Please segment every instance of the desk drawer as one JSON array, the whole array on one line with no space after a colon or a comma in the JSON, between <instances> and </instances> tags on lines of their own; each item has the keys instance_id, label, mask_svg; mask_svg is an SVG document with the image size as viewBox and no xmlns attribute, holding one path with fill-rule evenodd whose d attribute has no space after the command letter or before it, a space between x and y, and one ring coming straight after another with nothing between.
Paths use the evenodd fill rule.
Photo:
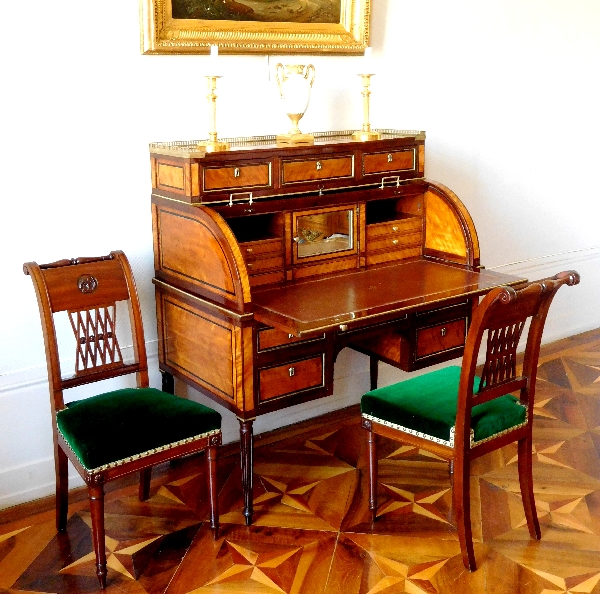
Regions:
<instances>
[{"instance_id":1,"label":"desk drawer","mask_svg":"<svg viewBox=\"0 0 600 594\"><path fill-rule=\"evenodd\" d=\"M375 240L369 240L367 244L367 253L369 253L381 250L397 249L409 247L420 247L422 242L422 235L420 231L419 232L404 234L397 234L381 237Z\"/></svg>"},{"instance_id":2,"label":"desk drawer","mask_svg":"<svg viewBox=\"0 0 600 594\"><path fill-rule=\"evenodd\" d=\"M271 253L281 253L283 250L282 242L280 238L276 239L242 242L239 245L245 260L250 261L257 257L261 257L266 254Z\"/></svg>"},{"instance_id":3,"label":"desk drawer","mask_svg":"<svg viewBox=\"0 0 600 594\"><path fill-rule=\"evenodd\" d=\"M284 161L282 164L282 184L287 184L304 182L316 180L323 180L350 177L354 176L354 163L353 156L340 157L324 159L313 159L298 161Z\"/></svg>"},{"instance_id":4,"label":"desk drawer","mask_svg":"<svg viewBox=\"0 0 600 594\"><path fill-rule=\"evenodd\" d=\"M466 317L460 319L417 330L417 342L416 355L417 359L425 357L448 350L464 346L466 335Z\"/></svg>"},{"instance_id":5,"label":"desk drawer","mask_svg":"<svg viewBox=\"0 0 600 594\"><path fill-rule=\"evenodd\" d=\"M324 368L324 353L318 356L299 361L295 361L274 367L259 370L259 401L263 402L272 399L294 394L308 389L321 387L325 387Z\"/></svg>"},{"instance_id":6,"label":"desk drawer","mask_svg":"<svg viewBox=\"0 0 600 594\"><path fill-rule=\"evenodd\" d=\"M292 334L289 334L275 328L264 328L258 330L258 352L264 351L270 349L284 347L292 344L306 342L311 342L315 340L322 340L325 338L325 334L319 335L315 337L306 339L297 337Z\"/></svg>"},{"instance_id":7,"label":"desk drawer","mask_svg":"<svg viewBox=\"0 0 600 594\"><path fill-rule=\"evenodd\" d=\"M236 189L262 187L267 187L271 185L271 166L269 161L264 163L223 167L205 168L203 171L203 186L205 191L214 191L228 189Z\"/></svg>"},{"instance_id":8,"label":"desk drawer","mask_svg":"<svg viewBox=\"0 0 600 594\"><path fill-rule=\"evenodd\" d=\"M381 153L365 154L363 158L363 175L380 173L399 171L414 171L416 166L416 156L414 147L406 150Z\"/></svg>"},{"instance_id":9,"label":"desk drawer","mask_svg":"<svg viewBox=\"0 0 600 594\"><path fill-rule=\"evenodd\" d=\"M284 259L282 254L274 255L258 259L252 259L246 263L249 275L260 273L267 270L274 269L283 268Z\"/></svg>"},{"instance_id":10,"label":"desk drawer","mask_svg":"<svg viewBox=\"0 0 600 594\"><path fill-rule=\"evenodd\" d=\"M366 236L368 241L370 241L386 235L394 235L422 231L422 218L417 216L413 216L382 223L370 224L366 226Z\"/></svg>"}]
</instances>

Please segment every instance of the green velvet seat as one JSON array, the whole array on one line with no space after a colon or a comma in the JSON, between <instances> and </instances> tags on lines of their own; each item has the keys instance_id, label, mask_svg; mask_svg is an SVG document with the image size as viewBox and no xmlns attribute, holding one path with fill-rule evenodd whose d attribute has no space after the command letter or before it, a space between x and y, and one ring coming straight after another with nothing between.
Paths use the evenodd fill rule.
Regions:
<instances>
[{"instance_id":1,"label":"green velvet seat","mask_svg":"<svg viewBox=\"0 0 600 594\"><path fill-rule=\"evenodd\" d=\"M106 393L69 403L68 407L57 413L57 424L59 430L84 467L89 470L110 465L116 465L134 456L144 457L159 448L166 448L184 441L198 439L221 428L221 415L201 404L151 388L129 388Z\"/></svg>"},{"instance_id":2,"label":"green velvet seat","mask_svg":"<svg viewBox=\"0 0 600 594\"><path fill-rule=\"evenodd\" d=\"M427 438L449 444L451 440L451 431L456 421L458 391L461 369L457 366L451 366L395 384L368 392L361 399L361 412L369 418L400 426L404 429ZM474 434L473 442L480 442L526 422L526 410L513 395L506 395L473 407L472 411L471 426ZM475 375L475 386L479 385L480 379Z\"/></svg>"}]
</instances>

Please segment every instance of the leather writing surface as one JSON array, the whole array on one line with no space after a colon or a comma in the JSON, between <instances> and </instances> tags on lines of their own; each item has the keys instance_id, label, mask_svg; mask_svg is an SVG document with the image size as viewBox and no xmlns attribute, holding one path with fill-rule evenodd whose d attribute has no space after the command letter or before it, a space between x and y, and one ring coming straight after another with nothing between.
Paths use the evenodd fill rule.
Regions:
<instances>
[{"instance_id":1,"label":"leather writing surface","mask_svg":"<svg viewBox=\"0 0 600 594\"><path fill-rule=\"evenodd\" d=\"M474 271L430 261L419 260L381 267L354 271L338 275L257 291L253 296L255 307L255 319L299 336L307 333L332 329L344 324L349 326L365 318L377 317L415 309L449 299L486 293L491 287L524 282L522 278L489 271Z\"/></svg>"}]
</instances>

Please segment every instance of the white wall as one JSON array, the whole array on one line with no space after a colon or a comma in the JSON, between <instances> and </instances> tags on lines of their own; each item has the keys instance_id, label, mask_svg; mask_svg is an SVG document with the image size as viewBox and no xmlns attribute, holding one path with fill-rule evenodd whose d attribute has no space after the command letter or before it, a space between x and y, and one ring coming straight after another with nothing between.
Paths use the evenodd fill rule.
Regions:
<instances>
[{"instance_id":1,"label":"white wall","mask_svg":"<svg viewBox=\"0 0 600 594\"><path fill-rule=\"evenodd\" d=\"M154 384L158 385L153 294L148 142L206 137L205 56L142 56L139 52L138 8L135 2L32 2L24 19L22 5L12 2L3 7L3 33L0 39L2 86L0 173L2 193L0 324L0 508L53 492L53 467L43 343L31 281L20 272L24 261L46 262L65 257L102 254L121 248L130 256L141 295ZM600 158L599 139L600 5L596 0L422 0L372 0L372 44L377 73L372 86L372 124L377 127L427 130L426 175L451 187L463 199L477 226L484 265L537 278L569 267L581 271L582 284L559 292L545 334L546 342L600 326L598 202L600 193L594 179ZM221 137L274 134L289 128L268 73L279 57L229 56L221 58L226 71L218 86L218 129ZM304 132L358 128L362 121L358 57L312 56L317 73L312 100L301 127ZM256 422L257 433L357 401L367 385L367 359L356 353L343 352L336 368L336 395L309 405L267 415ZM232 414L224 412L226 441L236 439L238 430ZM396 381L402 373L382 365L382 382Z\"/></svg>"}]
</instances>

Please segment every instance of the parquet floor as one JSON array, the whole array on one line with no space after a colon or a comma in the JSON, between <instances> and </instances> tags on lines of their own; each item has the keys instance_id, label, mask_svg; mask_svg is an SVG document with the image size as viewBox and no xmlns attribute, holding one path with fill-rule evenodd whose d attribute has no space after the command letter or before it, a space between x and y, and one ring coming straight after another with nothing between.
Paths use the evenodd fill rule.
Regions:
<instances>
[{"instance_id":1,"label":"parquet floor","mask_svg":"<svg viewBox=\"0 0 600 594\"><path fill-rule=\"evenodd\" d=\"M159 469L149 502L139 503L134 483L119 485L107 495L106 524L109 572L107 592L188 594L195 593L335 594L450 593L539 594L600 592L600 329L544 347L540 363L534 435L534 484L543 540L530 541L519 496L515 446L478 460L473 468L472 489L474 532L478 571L469 574L462 565L456 531L452 524L450 479L446 463L415 449L380 440L379 519L373 526L368 519L364 440L356 407L257 439L255 454L255 524L244 526L237 455L234 449L220 459L221 536L215 542L208 527L203 458L195 458ZM56 534L51 499L0 513L0 593L60 593L97 591L87 502L80 491L73 494L67 533Z\"/></svg>"}]
</instances>

